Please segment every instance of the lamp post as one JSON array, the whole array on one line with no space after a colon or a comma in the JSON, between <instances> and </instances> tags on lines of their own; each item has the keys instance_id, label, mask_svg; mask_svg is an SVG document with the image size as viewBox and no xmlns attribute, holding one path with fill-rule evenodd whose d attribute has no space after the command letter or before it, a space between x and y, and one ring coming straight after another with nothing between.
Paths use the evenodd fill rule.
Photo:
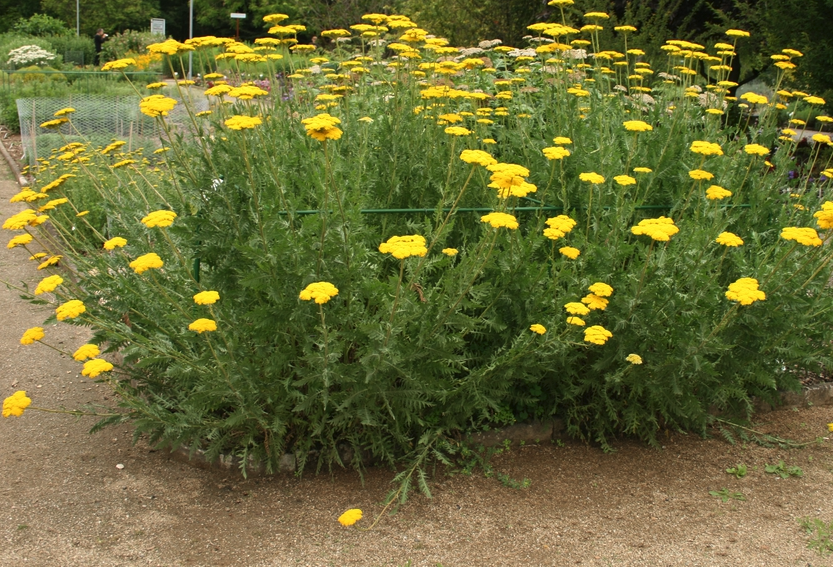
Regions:
<instances>
[{"instance_id":1,"label":"lamp post","mask_svg":"<svg viewBox=\"0 0 833 567\"><path fill-rule=\"evenodd\" d=\"M189 5L189 39L193 39L193 14L194 0L190 0ZM190 80L192 79L192 70L193 52L189 50L188 70L187 79Z\"/></svg>"},{"instance_id":2,"label":"lamp post","mask_svg":"<svg viewBox=\"0 0 833 567\"><path fill-rule=\"evenodd\" d=\"M76 36L79 37L80 35L80 0L76 0Z\"/></svg>"}]
</instances>

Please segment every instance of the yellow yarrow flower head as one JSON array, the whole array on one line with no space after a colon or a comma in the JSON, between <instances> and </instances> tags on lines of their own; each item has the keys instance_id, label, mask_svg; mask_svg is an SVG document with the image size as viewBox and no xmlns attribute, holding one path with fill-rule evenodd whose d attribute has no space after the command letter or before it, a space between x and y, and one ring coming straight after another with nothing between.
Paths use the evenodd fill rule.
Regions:
<instances>
[{"instance_id":1,"label":"yellow yarrow flower head","mask_svg":"<svg viewBox=\"0 0 833 567\"><path fill-rule=\"evenodd\" d=\"M487 167L498 163L496 159L486 152L481 150L463 150L460 155L460 159L465 162L471 164L478 164Z\"/></svg>"},{"instance_id":2,"label":"yellow yarrow flower head","mask_svg":"<svg viewBox=\"0 0 833 567\"><path fill-rule=\"evenodd\" d=\"M379 251L384 254L388 253L400 260L413 256L418 256L423 257L427 254L426 241L422 235L406 235L404 236L393 236L379 246Z\"/></svg>"},{"instance_id":3,"label":"yellow yarrow flower head","mask_svg":"<svg viewBox=\"0 0 833 567\"><path fill-rule=\"evenodd\" d=\"M553 143L556 145L570 145L572 144L572 140L568 137L558 136L553 139Z\"/></svg>"},{"instance_id":4,"label":"yellow yarrow flower head","mask_svg":"<svg viewBox=\"0 0 833 567\"><path fill-rule=\"evenodd\" d=\"M833 432L833 423L829 423L827 424L829 432Z\"/></svg>"},{"instance_id":5,"label":"yellow yarrow flower head","mask_svg":"<svg viewBox=\"0 0 833 567\"><path fill-rule=\"evenodd\" d=\"M570 302L564 305L564 307L567 312L573 315L586 315L590 313L590 309L582 303L578 302Z\"/></svg>"},{"instance_id":6,"label":"yellow yarrow flower head","mask_svg":"<svg viewBox=\"0 0 833 567\"><path fill-rule=\"evenodd\" d=\"M341 120L326 113L322 113L313 117L302 120L306 130L307 135L319 141L324 142L329 139L338 140L341 136L343 132L336 125L341 123Z\"/></svg>"},{"instance_id":7,"label":"yellow yarrow flower head","mask_svg":"<svg viewBox=\"0 0 833 567\"><path fill-rule=\"evenodd\" d=\"M581 302L587 305L590 310L605 310L609 302L608 300L595 294L591 293L581 299Z\"/></svg>"},{"instance_id":8,"label":"yellow yarrow flower head","mask_svg":"<svg viewBox=\"0 0 833 567\"><path fill-rule=\"evenodd\" d=\"M669 241L671 236L679 232L679 228L675 226L673 219L662 216L654 219L645 219L639 222L638 225L631 228L631 232L636 235L646 235L656 241Z\"/></svg>"},{"instance_id":9,"label":"yellow yarrow flower head","mask_svg":"<svg viewBox=\"0 0 833 567\"><path fill-rule=\"evenodd\" d=\"M720 200L729 197L731 197L733 193L729 191L722 187L715 185L711 185L706 191L705 195L707 199L712 200Z\"/></svg>"},{"instance_id":10,"label":"yellow yarrow flower head","mask_svg":"<svg viewBox=\"0 0 833 567\"><path fill-rule=\"evenodd\" d=\"M634 365L639 365L643 364L643 360L640 355L634 354L630 354L624 359L628 362L629 362Z\"/></svg>"},{"instance_id":11,"label":"yellow yarrow flower head","mask_svg":"<svg viewBox=\"0 0 833 567\"><path fill-rule=\"evenodd\" d=\"M481 222L490 224L494 228L499 228L504 227L513 230L519 227L516 217L506 213L494 212L481 216Z\"/></svg>"},{"instance_id":12,"label":"yellow yarrow flower head","mask_svg":"<svg viewBox=\"0 0 833 567\"><path fill-rule=\"evenodd\" d=\"M644 132L653 130L652 126L643 121L637 120L630 120L622 123L626 130L636 132Z\"/></svg>"},{"instance_id":13,"label":"yellow yarrow flower head","mask_svg":"<svg viewBox=\"0 0 833 567\"><path fill-rule=\"evenodd\" d=\"M576 248L567 246L565 247L559 248L559 253L571 259L576 259L580 254L580 250Z\"/></svg>"},{"instance_id":14,"label":"yellow yarrow flower head","mask_svg":"<svg viewBox=\"0 0 833 567\"><path fill-rule=\"evenodd\" d=\"M735 37L750 37L750 33L746 31L735 29L730 29L725 32L726 36Z\"/></svg>"},{"instance_id":15,"label":"yellow yarrow flower head","mask_svg":"<svg viewBox=\"0 0 833 567\"><path fill-rule=\"evenodd\" d=\"M757 144L747 144L744 148L744 152L748 154L753 155L764 156L769 154L769 150L765 147L761 145Z\"/></svg>"},{"instance_id":16,"label":"yellow yarrow flower head","mask_svg":"<svg viewBox=\"0 0 833 567\"><path fill-rule=\"evenodd\" d=\"M588 290L594 294L601 297L610 297L614 291L611 285L601 282L597 282L589 286Z\"/></svg>"},{"instance_id":17,"label":"yellow yarrow flower head","mask_svg":"<svg viewBox=\"0 0 833 567\"><path fill-rule=\"evenodd\" d=\"M58 128L69 121L65 118L59 118L44 122L39 126L42 128Z\"/></svg>"},{"instance_id":18,"label":"yellow yarrow flower head","mask_svg":"<svg viewBox=\"0 0 833 567\"><path fill-rule=\"evenodd\" d=\"M710 180L714 178L713 174L707 171L699 169L689 171L689 175L692 179L697 180Z\"/></svg>"},{"instance_id":19,"label":"yellow yarrow flower head","mask_svg":"<svg viewBox=\"0 0 833 567\"><path fill-rule=\"evenodd\" d=\"M782 228L781 237L787 240L795 241L806 246L819 246L822 244L822 240L820 239L816 230L811 228L795 227L788 227L783 229Z\"/></svg>"},{"instance_id":20,"label":"yellow yarrow flower head","mask_svg":"<svg viewBox=\"0 0 833 567\"><path fill-rule=\"evenodd\" d=\"M559 233L556 238L554 238L546 233L548 229L545 229L543 233L554 240L563 236L571 231L576 225L576 221L566 215L560 215L547 219L545 222L549 228Z\"/></svg>"},{"instance_id":21,"label":"yellow yarrow flower head","mask_svg":"<svg viewBox=\"0 0 833 567\"><path fill-rule=\"evenodd\" d=\"M44 269L50 266L55 265L64 257L60 255L50 257L37 266L37 269L40 270Z\"/></svg>"},{"instance_id":22,"label":"yellow yarrow flower head","mask_svg":"<svg viewBox=\"0 0 833 567\"><path fill-rule=\"evenodd\" d=\"M242 115L235 115L224 121L225 126L233 130L253 129L254 128L262 123L262 119L258 117L253 117Z\"/></svg>"},{"instance_id":23,"label":"yellow yarrow flower head","mask_svg":"<svg viewBox=\"0 0 833 567\"><path fill-rule=\"evenodd\" d=\"M86 376L92 379L97 377L102 373L111 371L114 366L108 361L101 359L94 358L84 363L82 371L82 375Z\"/></svg>"},{"instance_id":24,"label":"yellow yarrow flower head","mask_svg":"<svg viewBox=\"0 0 833 567\"><path fill-rule=\"evenodd\" d=\"M831 139L829 135L823 134L815 134L810 138L815 142L820 143L831 144Z\"/></svg>"},{"instance_id":25,"label":"yellow yarrow flower head","mask_svg":"<svg viewBox=\"0 0 833 567\"><path fill-rule=\"evenodd\" d=\"M542 152L547 159L552 161L555 160L560 160L571 155L571 153L568 149L558 146L553 147L549 147L543 148Z\"/></svg>"},{"instance_id":26,"label":"yellow yarrow flower head","mask_svg":"<svg viewBox=\"0 0 833 567\"><path fill-rule=\"evenodd\" d=\"M205 318L199 318L191 323L188 327L189 330L196 332L200 334L204 332L211 332L216 331L217 327L216 322L213 320Z\"/></svg>"},{"instance_id":27,"label":"yellow yarrow flower head","mask_svg":"<svg viewBox=\"0 0 833 567\"><path fill-rule=\"evenodd\" d=\"M33 327L26 330L20 340L20 344L25 345L29 345L41 340L45 335L43 328L39 327Z\"/></svg>"},{"instance_id":28,"label":"yellow yarrow flower head","mask_svg":"<svg viewBox=\"0 0 833 567\"><path fill-rule=\"evenodd\" d=\"M542 335L546 333L546 329L543 325L539 324L534 324L530 326L530 330L535 333Z\"/></svg>"},{"instance_id":29,"label":"yellow yarrow flower head","mask_svg":"<svg viewBox=\"0 0 833 567\"><path fill-rule=\"evenodd\" d=\"M586 173L580 173L579 178L582 181L593 184L600 184L605 182L605 178L602 176L594 172L590 172Z\"/></svg>"},{"instance_id":30,"label":"yellow yarrow flower head","mask_svg":"<svg viewBox=\"0 0 833 567\"><path fill-rule=\"evenodd\" d=\"M93 344L85 344L78 348L73 354L73 359L77 361L83 361L87 359L92 359L100 354L100 350L98 346Z\"/></svg>"},{"instance_id":31,"label":"yellow yarrow flower head","mask_svg":"<svg viewBox=\"0 0 833 567\"><path fill-rule=\"evenodd\" d=\"M59 110L52 115L55 117L59 117L67 115L76 112L76 109L75 109L71 107L66 107L64 108Z\"/></svg>"},{"instance_id":32,"label":"yellow yarrow flower head","mask_svg":"<svg viewBox=\"0 0 833 567\"><path fill-rule=\"evenodd\" d=\"M585 326L586 322L582 319L580 317L576 317L572 316L574 317L567 317L566 322L569 324L577 326Z\"/></svg>"},{"instance_id":33,"label":"yellow yarrow flower head","mask_svg":"<svg viewBox=\"0 0 833 567\"><path fill-rule=\"evenodd\" d=\"M742 305L749 305L757 301L762 301L766 299L765 293L758 289L758 283L757 279L751 278L741 278L728 286L728 291L724 292L727 299L738 302Z\"/></svg>"},{"instance_id":34,"label":"yellow yarrow flower head","mask_svg":"<svg viewBox=\"0 0 833 567\"><path fill-rule=\"evenodd\" d=\"M735 247L743 245L744 241L740 237L733 233L729 232L723 232L719 234L715 241L717 243L729 247Z\"/></svg>"},{"instance_id":35,"label":"yellow yarrow flower head","mask_svg":"<svg viewBox=\"0 0 833 567\"><path fill-rule=\"evenodd\" d=\"M193 296L194 302L199 305L210 305L216 303L220 298L218 291L204 291L198 293Z\"/></svg>"},{"instance_id":36,"label":"yellow yarrow flower head","mask_svg":"<svg viewBox=\"0 0 833 567\"><path fill-rule=\"evenodd\" d=\"M722 149L719 144L705 141L693 141L690 148L692 152L708 156L713 155L717 155L719 156L724 155Z\"/></svg>"},{"instance_id":37,"label":"yellow yarrow flower head","mask_svg":"<svg viewBox=\"0 0 833 567\"><path fill-rule=\"evenodd\" d=\"M459 127L451 126L444 129L446 134L457 136L466 136L472 133L469 129L463 127Z\"/></svg>"},{"instance_id":38,"label":"yellow yarrow flower head","mask_svg":"<svg viewBox=\"0 0 833 567\"><path fill-rule=\"evenodd\" d=\"M159 210L151 213L141 219L142 223L149 228L158 227L169 227L177 216L175 212L168 210Z\"/></svg>"},{"instance_id":39,"label":"yellow yarrow flower head","mask_svg":"<svg viewBox=\"0 0 833 567\"><path fill-rule=\"evenodd\" d=\"M140 102L140 111L144 114L151 117L167 116L168 113L176 106L177 102L175 99L169 98L162 95L150 95L152 96L144 97Z\"/></svg>"},{"instance_id":40,"label":"yellow yarrow flower head","mask_svg":"<svg viewBox=\"0 0 833 567\"><path fill-rule=\"evenodd\" d=\"M82 314L86 311L86 308L82 301L78 300L70 300L61 305L56 308L56 314L59 321L75 318Z\"/></svg>"},{"instance_id":41,"label":"yellow yarrow flower head","mask_svg":"<svg viewBox=\"0 0 833 567\"><path fill-rule=\"evenodd\" d=\"M148 253L137 258L128 264L137 274L141 274L149 269L158 269L163 267L164 263L160 257L155 253Z\"/></svg>"},{"instance_id":42,"label":"yellow yarrow flower head","mask_svg":"<svg viewBox=\"0 0 833 567\"><path fill-rule=\"evenodd\" d=\"M363 515L361 509L349 509L340 516L337 520L344 526L350 526L361 520Z\"/></svg>"},{"instance_id":43,"label":"yellow yarrow flower head","mask_svg":"<svg viewBox=\"0 0 833 567\"><path fill-rule=\"evenodd\" d=\"M614 177L614 180L618 185L623 186L633 185L636 184L636 179L627 175L619 175Z\"/></svg>"},{"instance_id":44,"label":"yellow yarrow flower head","mask_svg":"<svg viewBox=\"0 0 833 567\"><path fill-rule=\"evenodd\" d=\"M833 228L833 202L827 201L821 205L823 209L814 213L814 217L818 219L817 222L820 228L825 229L829 229Z\"/></svg>"},{"instance_id":45,"label":"yellow yarrow flower head","mask_svg":"<svg viewBox=\"0 0 833 567\"><path fill-rule=\"evenodd\" d=\"M2 414L4 418L8 418L10 416L14 416L18 417L22 415L27 407L31 404L31 399L27 397L25 391L16 391L15 393L4 400L3 405Z\"/></svg>"},{"instance_id":46,"label":"yellow yarrow flower head","mask_svg":"<svg viewBox=\"0 0 833 567\"><path fill-rule=\"evenodd\" d=\"M606 343L608 339L612 337L612 333L603 327L598 325L594 325L584 330L584 338L585 342L593 343L598 345L602 345Z\"/></svg>"},{"instance_id":47,"label":"yellow yarrow flower head","mask_svg":"<svg viewBox=\"0 0 833 567\"><path fill-rule=\"evenodd\" d=\"M487 186L498 189L498 196L505 199L510 196L525 197L528 193L537 191L537 187L523 179L531 174L528 169L520 165L508 163L496 163L486 167L489 171L493 172L490 178L491 183Z\"/></svg>"},{"instance_id":48,"label":"yellow yarrow flower head","mask_svg":"<svg viewBox=\"0 0 833 567\"><path fill-rule=\"evenodd\" d=\"M127 67L132 65L136 65L136 60L132 58L126 58L122 59L119 59L105 63L101 68L101 71L106 71L123 69Z\"/></svg>"},{"instance_id":49,"label":"yellow yarrow flower head","mask_svg":"<svg viewBox=\"0 0 833 567\"><path fill-rule=\"evenodd\" d=\"M114 237L104 242L103 248L107 250L113 250L118 247L122 247L127 244L127 240L121 237Z\"/></svg>"},{"instance_id":50,"label":"yellow yarrow flower head","mask_svg":"<svg viewBox=\"0 0 833 567\"><path fill-rule=\"evenodd\" d=\"M635 167L633 170L634 173L652 173L652 169L645 167Z\"/></svg>"},{"instance_id":51,"label":"yellow yarrow flower head","mask_svg":"<svg viewBox=\"0 0 833 567\"><path fill-rule=\"evenodd\" d=\"M51 292L64 282L63 278L58 275L53 275L45 278L38 284L34 292L34 295L39 295L43 293Z\"/></svg>"},{"instance_id":52,"label":"yellow yarrow flower head","mask_svg":"<svg viewBox=\"0 0 833 567\"><path fill-rule=\"evenodd\" d=\"M305 289L300 292L299 297L301 300L308 301L313 300L318 304L325 304L333 297L338 296L339 291L334 285L328 282L315 282L308 285Z\"/></svg>"},{"instance_id":53,"label":"yellow yarrow flower head","mask_svg":"<svg viewBox=\"0 0 833 567\"><path fill-rule=\"evenodd\" d=\"M32 235L26 233L14 237L9 241L7 245L7 249L12 249L18 246L29 244L33 239Z\"/></svg>"},{"instance_id":54,"label":"yellow yarrow flower head","mask_svg":"<svg viewBox=\"0 0 833 567\"><path fill-rule=\"evenodd\" d=\"M443 248L441 252L446 255L452 257L458 254L458 249L454 248Z\"/></svg>"}]
</instances>

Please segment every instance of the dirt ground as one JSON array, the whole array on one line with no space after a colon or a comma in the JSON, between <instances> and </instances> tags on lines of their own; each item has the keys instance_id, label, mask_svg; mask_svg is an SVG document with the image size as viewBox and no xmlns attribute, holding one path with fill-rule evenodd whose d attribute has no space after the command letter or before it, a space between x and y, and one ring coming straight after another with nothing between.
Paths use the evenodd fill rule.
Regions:
<instances>
[{"instance_id":1,"label":"dirt ground","mask_svg":"<svg viewBox=\"0 0 833 567\"><path fill-rule=\"evenodd\" d=\"M780 410L758 416L758 428L802 441L825 436L822 442L800 450L768 449L753 444L732 446L721 439L669 434L661 451L632 441L619 441L616 453L604 454L598 448L571 441L516 448L491 460L495 470L529 486L519 490L477 471L469 476L438 471L432 482L433 499L416 495L395 515L385 516L371 532L341 526L336 519L346 508L362 508L366 517L356 525L367 527L380 510L394 473L386 469L368 470L363 485L356 472L243 479L235 474L201 470L175 461L142 443L132 446L130 428L122 426L89 436L92 419L26 410L24 417L0 419L0 565L159 566L287 565L426 566L513 565L810 566L833 565L833 555L822 556L807 548L808 538L796 520L803 517L833 521L833 450L826 424L833 421L833 406ZM0 399L24 389L37 406L74 408L87 403L115 404L109 389L80 376L81 364L42 345L21 346L19 340L26 328L42 324L50 309L25 303L11 290L0 284ZM33 286L41 277L23 249L6 250L0 247L0 280ZM70 351L85 343L87 330L61 324L46 327L47 342ZM7 201L19 189L0 162L0 219L22 208ZM801 468L804 476L785 479L764 472L764 466L781 461ZM723 502L708 492L725 488L747 498ZM739 480L723 471L740 462L750 467L748 476Z\"/></svg>"}]
</instances>

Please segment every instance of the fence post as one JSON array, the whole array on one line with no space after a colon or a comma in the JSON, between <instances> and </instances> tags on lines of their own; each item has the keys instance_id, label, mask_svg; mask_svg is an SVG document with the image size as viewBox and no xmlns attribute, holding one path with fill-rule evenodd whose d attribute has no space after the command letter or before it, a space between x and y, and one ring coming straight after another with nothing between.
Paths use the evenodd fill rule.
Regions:
<instances>
[{"instance_id":1,"label":"fence post","mask_svg":"<svg viewBox=\"0 0 833 567\"><path fill-rule=\"evenodd\" d=\"M34 98L32 101L32 122L31 126L30 133L31 144L33 152L33 160L30 165L34 165L37 161L38 155L37 149L36 110L36 101Z\"/></svg>"}]
</instances>

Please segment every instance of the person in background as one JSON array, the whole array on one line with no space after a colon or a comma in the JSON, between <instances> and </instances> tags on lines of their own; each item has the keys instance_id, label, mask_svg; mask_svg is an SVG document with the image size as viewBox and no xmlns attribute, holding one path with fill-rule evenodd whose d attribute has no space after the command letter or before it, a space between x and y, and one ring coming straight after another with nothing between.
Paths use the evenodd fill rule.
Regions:
<instances>
[{"instance_id":1,"label":"person in background","mask_svg":"<svg viewBox=\"0 0 833 567\"><path fill-rule=\"evenodd\" d=\"M100 65L100 54L102 50L102 45L109 37L102 28L99 28L94 36L95 52L95 57L94 64L96 67Z\"/></svg>"}]
</instances>

